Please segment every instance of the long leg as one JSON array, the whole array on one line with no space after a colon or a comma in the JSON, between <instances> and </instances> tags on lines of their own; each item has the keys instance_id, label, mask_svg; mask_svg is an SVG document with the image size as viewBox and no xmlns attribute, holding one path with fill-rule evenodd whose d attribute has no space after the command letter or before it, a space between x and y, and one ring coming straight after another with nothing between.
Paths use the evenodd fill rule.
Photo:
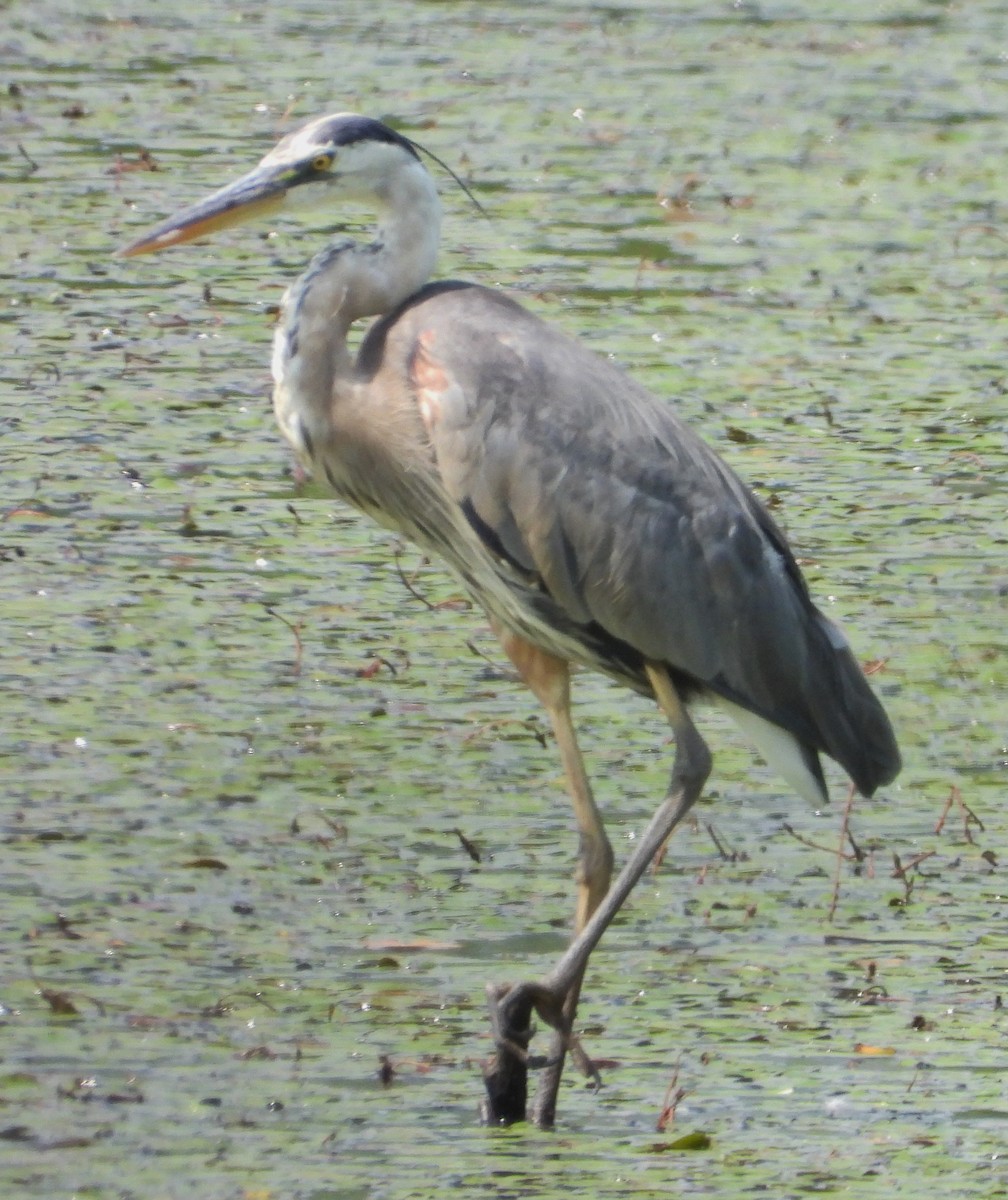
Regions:
<instances>
[{"instance_id":1,"label":"long leg","mask_svg":"<svg viewBox=\"0 0 1008 1200\"><path fill-rule=\"evenodd\" d=\"M606 895L552 971L539 983L523 984L496 992L495 1024L504 1043L508 1042L512 1032L527 1031L533 1008L554 1028L563 1029L563 1006L572 986L581 979L592 951L654 857L699 796L711 768L710 753L683 705L666 670L658 664L647 664L647 672L657 701L672 726L676 742L676 753L669 790L636 846L632 855Z\"/></svg>"},{"instance_id":2,"label":"long leg","mask_svg":"<svg viewBox=\"0 0 1008 1200\"><path fill-rule=\"evenodd\" d=\"M578 936L608 890L611 877L613 856L585 769L570 713L570 675L568 663L547 653L500 627L495 627L504 649L529 687L546 710L554 731L572 801L580 838L579 856L576 873L577 897L573 935ZM553 1035L548 1057L530 1113L534 1122L541 1127L551 1127L555 1115L556 1099L581 987L583 971L571 984L564 999L562 1015ZM511 1105L516 1108L519 1098L512 1098Z\"/></svg>"}]
</instances>

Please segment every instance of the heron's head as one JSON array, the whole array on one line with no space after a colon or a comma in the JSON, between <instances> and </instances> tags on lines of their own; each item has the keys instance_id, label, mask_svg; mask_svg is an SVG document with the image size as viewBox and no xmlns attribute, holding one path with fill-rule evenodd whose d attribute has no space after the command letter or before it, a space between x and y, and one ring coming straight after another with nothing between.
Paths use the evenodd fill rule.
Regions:
<instances>
[{"instance_id":1,"label":"heron's head","mask_svg":"<svg viewBox=\"0 0 1008 1200\"><path fill-rule=\"evenodd\" d=\"M119 252L126 257L156 251L204 236L261 215L274 214L293 198L313 198L335 186L348 198L372 197L385 201L395 175L410 166L423 172L416 146L409 139L376 120L351 113L342 113L315 119L284 137L248 174L155 226Z\"/></svg>"}]
</instances>

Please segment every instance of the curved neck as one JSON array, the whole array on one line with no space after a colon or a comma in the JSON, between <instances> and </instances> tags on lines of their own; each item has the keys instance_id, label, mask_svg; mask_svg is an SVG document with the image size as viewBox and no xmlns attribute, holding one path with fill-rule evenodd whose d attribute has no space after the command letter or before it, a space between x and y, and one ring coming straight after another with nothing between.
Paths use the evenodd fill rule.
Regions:
<instances>
[{"instance_id":1,"label":"curved neck","mask_svg":"<svg viewBox=\"0 0 1008 1200\"><path fill-rule=\"evenodd\" d=\"M361 306L353 318L384 314L412 295L429 280L434 270L439 245L442 211L437 191L431 176L419 162L410 162L391 175L377 195L382 208L375 239L363 252L373 260L375 277L383 276L380 284L381 294L376 293L365 308Z\"/></svg>"},{"instance_id":2,"label":"curved neck","mask_svg":"<svg viewBox=\"0 0 1008 1200\"><path fill-rule=\"evenodd\" d=\"M304 438L299 435L298 420L308 427L308 443L330 413L338 381L352 377L353 366L345 340L351 323L363 317L385 314L422 287L433 273L439 241L442 208L432 178L418 161L401 164L368 193L372 202L377 200L381 210L375 239L367 245L343 239L317 254L301 277L288 290L281 304L281 317L274 339L273 374L275 383L274 404L281 427L300 453L305 451Z\"/></svg>"},{"instance_id":3,"label":"curved neck","mask_svg":"<svg viewBox=\"0 0 1008 1200\"><path fill-rule=\"evenodd\" d=\"M440 238L441 206L432 178L419 162L409 162L390 174L368 198L378 201L380 212L376 235L371 243L362 245L343 239L320 253L291 288L285 306L285 315L290 322L306 319L335 323L345 333L351 323L359 318L386 313L416 291L432 276Z\"/></svg>"}]
</instances>

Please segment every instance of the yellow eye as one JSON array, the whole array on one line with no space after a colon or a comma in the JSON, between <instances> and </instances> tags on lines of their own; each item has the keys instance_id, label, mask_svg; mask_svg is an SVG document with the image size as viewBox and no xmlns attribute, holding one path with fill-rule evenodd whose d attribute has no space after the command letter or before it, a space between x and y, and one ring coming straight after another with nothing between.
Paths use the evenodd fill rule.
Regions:
<instances>
[{"instance_id":1,"label":"yellow eye","mask_svg":"<svg viewBox=\"0 0 1008 1200\"><path fill-rule=\"evenodd\" d=\"M331 154L318 154L312 161L312 165L313 169L319 172L323 172L329 170L332 165L333 157Z\"/></svg>"}]
</instances>

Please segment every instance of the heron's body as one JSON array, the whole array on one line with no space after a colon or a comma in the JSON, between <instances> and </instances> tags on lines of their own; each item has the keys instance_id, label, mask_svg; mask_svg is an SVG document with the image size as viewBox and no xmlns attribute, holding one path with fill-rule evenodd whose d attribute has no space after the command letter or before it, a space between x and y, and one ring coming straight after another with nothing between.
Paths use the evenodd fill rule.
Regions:
<instances>
[{"instance_id":1,"label":"heron's body","mask_svg":"<svg viewBox=\"0 0 1008 1200\"><path fill-rule=\"evenodd\" d=\"M824 750L841 763L863 791L872 792L886 766L889 743L872 735L880 708L842 636L816 609L780 530L739 479L672 411L624 372L545 323L500 292L475 285L432 284L412 294L370 330L354 363L345 352L310 357L334 365L331 373L299 368L298 358L308 357L293 299L310 307L312 270L291 291L275 342L275 403L279 424L307 467L343 498L447 561L494 620L554 655L597 669L650 696L645 660L668 666L682 697L725 700L758 742L773 734L741 715L749 713L793 738L769 743L775 764L806 798L821 799L822 780L815 754ZM346 275L372 266L359 248L344 248ZM323 327L331 340L336 314Z\"/></svg>"},{"instance_id":2,"label":"heron's body","mask_svg":"<svg viewBox=\"0 0 1008 1200\"><path fill-rule=\"evenodd\" d=\"M725 705L783 776L812 803L826 797L818 753L827 753L866 795L897 774L899 759L891 727L841 633L816 608L780 529L741 481L672 411L623 372L495 290L463 283L427 283L436 256L441 210L434 185L409 142L374 121L344 114L315 121L284 140L249 177L154 231L131 250L154 249L234 218L236 210L264 205L301 183L322 182L371 198L383 212L376 238L370 245L340 240L318 255L285 297L272 354L278 424L307 467L339 496L447 561L485 610L508 652L553 719L582 837L576 941L548 980L545 994L567 1001L565 1023L530 984L527 996L562 1029L570 1025L587 956L652 854L647 838L609 892L611 854L569 721L568 663L595 668L659 702L677 733L677 756L672 787L648 834L658 845L697 797L711 760L684 707L701 697ZM346 346L351 324L376 315L355 359Z\"/></svg>"}]
</instances>

